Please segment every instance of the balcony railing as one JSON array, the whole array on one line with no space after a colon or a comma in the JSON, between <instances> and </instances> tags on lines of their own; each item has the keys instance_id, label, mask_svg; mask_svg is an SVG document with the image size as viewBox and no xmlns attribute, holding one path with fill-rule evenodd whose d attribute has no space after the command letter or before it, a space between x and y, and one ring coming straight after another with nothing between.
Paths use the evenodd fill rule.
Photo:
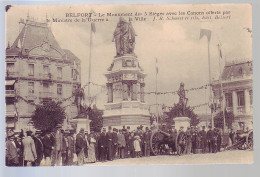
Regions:
<instances>
[{"instance_id":1,"label":"balcony railing","mask_svg":"<svg viewBox=\"0 0 260 177\"><path fill-rule=\"evenodd\" d=\"M15 95L15 91L13 90L6 90L5 93L7 97L14 97Z\"/></svg>"},{"instance_id":2,"label":"balcony railing","mask_svg":"<svg viewBox=\"0 0 260 177\"><path fill-rule=\"evenodd\" d=\"M42 98L50 98L54 96L55 95L51 92L39 92L39 96Z\"/></svg>"},{"instance_id":3,"label":"balcony railing","mask_svg":"<svg viewBox=\"0 0 260 177\"><path fill-rule=\"evenodd\" d=\"M15 107L12 103L11 105L6 105L6 116L10 116L8 117L12 116L10 117L15 116L16 110L15 111Z\"/></svg>"},{"instance_id":4,"label":"balcony railing","mask_svg":"<svg viewBox=\"0 0 260 177\"><path fill-rule=\"evenodd\" d=\"M237 109L237 113L238 115L242 115L246 114L246 111L244 106L238 106Z\"/></svg>"}]
</instances>

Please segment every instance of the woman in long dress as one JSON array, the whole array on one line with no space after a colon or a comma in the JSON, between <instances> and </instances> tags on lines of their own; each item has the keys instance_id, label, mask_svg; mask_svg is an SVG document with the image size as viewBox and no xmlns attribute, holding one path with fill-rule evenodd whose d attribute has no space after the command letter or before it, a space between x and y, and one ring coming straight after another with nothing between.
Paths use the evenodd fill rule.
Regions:
<instances>
[{"instance_id":1,"label":"woman in long dress","mask_svg":"<svg viewBox=\"0 0 260 177\"><path fill-rule=\"evenodd\" d=\"M88 155L87 162L91 163L95 163L96 161L95 147L96 139L95 139L93 134L90 134L88 148Z\"/></svg>"}]
</instances>

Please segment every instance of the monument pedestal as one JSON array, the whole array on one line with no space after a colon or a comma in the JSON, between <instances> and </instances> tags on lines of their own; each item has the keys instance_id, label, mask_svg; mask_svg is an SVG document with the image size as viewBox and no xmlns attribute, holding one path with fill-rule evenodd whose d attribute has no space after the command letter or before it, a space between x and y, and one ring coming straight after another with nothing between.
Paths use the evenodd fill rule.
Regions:
<instances>
[{"instance_id":1,"label":"monument pedestal","mask_svg":"<svg viewBox=\"0 0 260 177\"><path fill-rule=\"evenodd\" d=\"M76 118L75 118L71 121L77 124L76 133L79 133L80 129L82 128L86 131L90 132L90 124L91 120L87 119L89 118L83 117L81 118L82 117Z\"/></svg>"},{"instance_id":2,"label":"monument pedestal","mask_svg":"<svg viewBox=\"0 0 260 177\"><path fill-rule=\"evenodd\" d=\"M177 118L173 118L173 119L175 123L175 127L178 131L182 125L184 127L184 131L186 131L188 126L189 128L190 126L190 118L186 117L175 117Z\"/></svg>"},{"instance_id":3,"label":"monument pedestal","mask_svg":"<svg viewBox=\"0 0 260 177\"><path fill-rule=\"evenodd\" d=\"M136 129L136 127L142 125L145 127L150 127L150 114L148 110L149 106L145 103L144 98L144 88L145 86L144 79L146 75L143 71L139 64L137 57L133 54L125 54L125 55L114 58L113 62L105 75L108 81L107 85L108 93L108 102L105 106L105 109L103 117L103 127L111 126L117 128L122 128L122 126L130 126L131 129Z\"/></svg>"}]
</instances>

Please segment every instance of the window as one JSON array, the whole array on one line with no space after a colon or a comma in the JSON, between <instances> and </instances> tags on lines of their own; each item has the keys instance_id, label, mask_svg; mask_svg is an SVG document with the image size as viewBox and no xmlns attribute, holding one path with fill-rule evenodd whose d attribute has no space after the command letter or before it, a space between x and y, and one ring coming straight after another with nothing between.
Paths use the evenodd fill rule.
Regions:
<instances>
[{"instance_id":1,"label":"window","mask_svg":"<svg viewBox=\"0 0 260 177\"><path fill-rule=\"evenodd\" d=\"M57 67L57 77L58 79L62 79L62 67Z\"/></svg>"},{"instance_id":2,"label":"window","mask_svg":"<svg viewBox=\"0 0 260 177\"><path fill-rule=\"evenodd\" d=\"M77 80L78 71L76 69L72 69L71 73L71 77L73 80Z\"/></svg>"},{"instance_id":3,"label":"window","mask_svg":"<svg viewBox=\"0 0 260 177\"><path fill-rule=\"evenodd\" d=\"M253 103L253 91L251 90L249 91L250 99L250 105L254 104Z\"/></svg>"},{"instance_id":4,"label":"window","mask_svg":"<svg viewBox=\"0 0 260 177\"><path fill-rule=\"evenodd\" d=\"M58 95L62 95L62 84L57 84L57 93Z\"/></svg>"},{"instance_id":5,"label":"window","mask_svg":"<svg viewBox=\"0 0 260 177\"><path fill-rule=\"evenodd\" d=\"M34 94L34 82L28 82L28 94Z\"/></svg>"},{"instance_id":6,"label":"window","mask_svg":"<svg viewBox=\"0 0 260 177\"><path fill-rule=\"evenodd\" d=\"M232 94L233 93L225 93L226 107L233 107Z\"/></svg>"},{"instance_id":7,"label":"window","mask_svg":"<svg viewBox=\"0 0 260 177\"><path fill-rule=\"evenodd\" d=\"M34 104L33 106L34 102L33 100L28 100L28 113L30 113L30 114L34 112Z\"/></svg>"},{"instance_id":8,"label":"window","mask_svg":"<svg viewBox=\"0 0 260 177\"><path fill-rule=\"evenodd\" d=\"M14 63L7 63L7 68L6 68L8 73L13 73L14 71Z\"/></svg>"},{"instance_id":9,"label":"window","mask_svg":"<svg viewBox=\"0 0 260 177\"><path fill-rule=\"evenodd\" d=\"M49 90L49 83L44 82L43 85L43 90L44 92L48 92Z\"/></svg>"},{"instance_id":10,"label":"window","mask_svg":"<svg viewBox=\"0 0 260 177\"><path fill-rule=\"evenodd\" d=\"M46 74L46 75L50 73L49 66L47 65L43 65L43 73Z\"/></svg>"},{"instance_id":11,"label":"window","mask_svg":"<svg viewBox=\"0 0 260 177\"><path fill-rule=\"evenodd\" d=\"M14 97L6 97L6 105L13 105L15 101Z\"/></svg>"},{"instance_id":12,"label":"window","mask_svg":"<svg viewBox=\"0 0 260 177\"><path fill-rule=\"evenodd\" d=\"M239 91L237 92L238 106L245 106L245 100L244 95L244 91Z\"/></svg>"},{"instance_id":13,"label":"window","mask_svg":"<svg viewBox=\"0 0 260 177\"><path fill-rule=\"evenodd\" d=\"M34 75L34 64L29 64L29 75L32 76Z\"/></svg>"}]
</instances>

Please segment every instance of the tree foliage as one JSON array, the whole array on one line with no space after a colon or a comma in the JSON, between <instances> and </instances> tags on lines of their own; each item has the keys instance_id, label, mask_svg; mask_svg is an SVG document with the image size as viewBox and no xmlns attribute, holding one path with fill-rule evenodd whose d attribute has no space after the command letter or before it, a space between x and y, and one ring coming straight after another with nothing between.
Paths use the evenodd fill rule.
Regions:
<instances>
[{"instance_id":1,"label":"tree foliage","mask_svg":"<svg viewBox=\"0 0 260 177\"><path fill-rule=\"evenodd\" d=\"M214 126L218 128L223 128L224 122L223 111L219 112L214 118ZM234 114L231 112L229 112L225 111L225 122L226 126L230 129L232 126L233 121L234 123Z\"/></svg>"},{"instance_id":2,"label":"tree foliage","mask_svg":"<svg viewBox=\"0 0 260 177\"><path fill-rule=\"evenodd\" d=\"M91 119L90 125L90 129L93 131L97 132L101 132L101 128L103 127L103 110L101 110L97 109L94 105L94 108L89 110L88 113L90 121Z\"/></svg>"},{"instance_id":3,"label":"tree foliage","mask_svg":"<svg viewBox=\"0 0 260 177\"><path fill-rule=\"evenodd\" d=\"M66 117L65 109L61 107L60 103L57 103L53 101L51 101L41 105L37 106L35 111L32 117L32 121L35 128L43 131L46 130L50 130L52 131L58 124L62 124L64 120Z\"/></svg>"},{"instance_id":4,"label":"tree foliage","mask_svg":"<svg viewBox=\"0 0 260 177\"><path fill-rule=\"evenodd\" d=\"M172 119L176 117L189 117L191 120L190 124L193 126L196 126L199 122L198 115L194 113L193 109L190 106L184 107L184 111L183 109L183 105L179 104L174 104L174 107L168 112L168 116L170 120L167 120L171 122ZM182 112L184 112L184 115L182 115Z\"/></svg>"}]
</instances>

